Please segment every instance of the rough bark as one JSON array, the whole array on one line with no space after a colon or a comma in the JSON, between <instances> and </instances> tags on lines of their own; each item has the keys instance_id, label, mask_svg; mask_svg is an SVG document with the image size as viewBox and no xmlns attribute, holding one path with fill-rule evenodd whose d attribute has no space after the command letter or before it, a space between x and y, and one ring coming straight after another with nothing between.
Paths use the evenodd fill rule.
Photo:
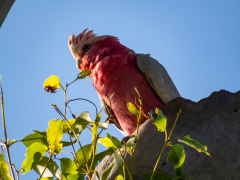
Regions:
<instances>
[{"instance_id":1,"label":"rough bark","mask_svg":"<svg viewBox=\"0 0 240 180\"><path fill-rule=\"evenodd\" d=\"M16 0L0 0L0 29L4 21L12 6L15 1Z\"/></svg>"},{"instance_id":2,"label":"rough bark","mask_svg":"<svg viewBox=\"0 0 240 180\"><path fill-rule=\"evenodd\" d=\"M190 135L190 137L207 146L210 153L212 153L212 157L207 156L205 153L200 153L194 149L183 144L186 154L186 158L184 166L186 175L187 177L191 175L195 180L230 179L240 179L240 91L236 93L232 93L222 90L218 92L214 92L207 98L203 99L198 102L194 102L183 98L176 98L161 109L166 117L167 115L168 121L167 129L169 133L178 112L182 108L182 112L177 123L174 131L172 137L182 137L186 135ZM134 171L136 175L143 175L152 171L164 143L164 133L158 132L156 127L153 125L151 120L150 120L141 125L139 133L139 139L136 150L134 165ZM171 147L167 147L159 164L158 169L174 176L175 174L173 167L173 163L167 163L167 155ZM114 156L108 156L101 163L97 170L101 176L105 169L115 162ZM109 180L115 179L118 173L116 162L108 178ZM131 157L127 154L126 159L129 166ZM140 176L137 176L133 179L144 179Z\"/></svg>"}]
</instances>

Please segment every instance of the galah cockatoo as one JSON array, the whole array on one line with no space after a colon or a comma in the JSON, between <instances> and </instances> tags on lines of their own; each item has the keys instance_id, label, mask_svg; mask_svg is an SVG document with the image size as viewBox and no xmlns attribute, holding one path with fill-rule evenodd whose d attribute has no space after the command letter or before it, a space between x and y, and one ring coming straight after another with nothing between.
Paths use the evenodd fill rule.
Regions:
<instances>
[{"instance_id":1,"label":"galah cockatoo","mask_svg":"<svg viewBox=\"0 0 240 180\"><path fill-rule=\"evenodd\" d=\"M152 108L161 108L170 101L175 98L181 96L164 67L159 62L148 55L135 53L134 51L126 47L119 42L118 38L109 35L97 36L92 31L88 31L86 29L76 37L72 34L69 38L69 48L76 61L76 66L80 71L87 70L91 70L92 73L89 75L98 94L102 106L106 101L105 112L108 116L112 116L116 127L120 129L125 135L132 135L136 129L137 125L137 117L128 110L127 103L131 102L134 103L137 96L137 94L134 88L136 86L142 98L143 111L146 115ZM144 115L140 123L143 123L147 119ZM114 93L113 97L109 101L108 98Z\"/></svg>"}]
</instances>

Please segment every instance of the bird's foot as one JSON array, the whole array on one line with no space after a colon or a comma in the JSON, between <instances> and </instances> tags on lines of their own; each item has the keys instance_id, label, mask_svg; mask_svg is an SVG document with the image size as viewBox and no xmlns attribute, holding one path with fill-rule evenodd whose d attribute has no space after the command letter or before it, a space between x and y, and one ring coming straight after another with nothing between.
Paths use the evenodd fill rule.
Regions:
<instances>
[{"instance_id":1,"label":"bird's foot","mask_svg":"<svg viewBox=\"0 0 240 180\"><path fill-rule=\"evenodd\" d=\"M155 110L156 112L156 108L152 108L148 113L150 117L154 120L156 120L158 116L158 114L156 114Z\"/></svg>"},{"instance_id":2,"label":"bird's foot","mask_svg":"<svg viewBox=\"0 0 240 180\"><path fill-rule=\"evenodd\" d=\"M126 136L122 138L121 143L123 145L129 140L131 136Z\"/></svg>"}]
</instances>

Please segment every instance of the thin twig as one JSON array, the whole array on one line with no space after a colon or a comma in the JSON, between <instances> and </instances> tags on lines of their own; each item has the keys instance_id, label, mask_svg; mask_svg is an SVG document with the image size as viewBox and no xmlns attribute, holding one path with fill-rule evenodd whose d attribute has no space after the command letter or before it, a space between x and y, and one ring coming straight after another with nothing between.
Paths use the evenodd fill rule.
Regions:
<instances>
[{"instance_id":1,"label":"thin twig","mask_svg":"<svg viewBox=\"0 0 240 180\"><path fill-rule=\"evenodd\" d=\"M134 159L136 146L138 141L138 133L141 120L142 114L142 99L139 92L138 93L137 87L134 87L136 92L137 92L138 96L139 96L138 99L140 104L139 108L139 112L137 120L137 127L135 139L135 143L133 149L133 151L131 159L131 164L130 171L132 175L133 165Z\"/></svg>"},{"instance_id":2,"label":"thin twig","mask_svg":"<svg viewBox=\"0 0 240 180\"><path fill-rule=\"evenodd\" d=\"M166 147L171 141L171 139L170 139L176 124L180 115L181 111L181 108L180 110L177 114L177 116L175 120L174 124L168 137L165 137L165 139L167 139L165 142L160 154L156 163L152 174L150 180L152 180L154 176L154 174L156 170L162 155L164 150ZM166 130L165 131L165 135L167 135ZM173 137L172 141L174 139Z\"/></svg>"},{"instance_id":3,"label":"thin twig","mask_svg":"<svg viewBox=\"0 0 240 180\"><path fill-rule=\"evenodd\" d=\"M17 174L17 180L19 180L19 172L20 170L18 172L14 164L13 165L13 166L15 170L15 171Z\"/></svg>"},{"instance_id":4,"label":"thin twig","mask_svg":"<svg viewBox=\"0 0 240 180\"><path fill-rule=\"evenodd\" d=\"M41 179L43 175L47 168L47 167L49 164L53 155L51 155L50 158L49 158L47 163L43 171L40 176L39 180Z\"/></svg>"},{"instance_id":5,"label":"thin twig","mask_svg":"<svg viewBox=\"0 0 240 180\"><path fill-rule=\"evenodd\" d=\"M8 141L7 137L7 133L5 121L4 110L4 105L3 92L2 87L0 82L1 97L1 105L2 115L3 127L4 131L5 143L4 143L6 148L7 156L10 169L11 173L13 179L15 180L15 176L13 171L10 155L8 142L7 139Z\"/></svg>"},{"instance_id":6,"label":"thin twig","mask_svg":"<svg viewBox=\"0 0 240 180\"><path fill-rule=\"evenodd\" d=\"M76 98L78 99L73 99L68 101L66 104L67 106L69 102L79 100L83 100L89 102L93 105L94 105L94 106L96 110L96 117L98 113L97 107L92 101L82 98Z\"/></svg>"},{"instance_id":7,"label":"thin twig","mask_svg":"<svg viewBox=\"0 0 240 180\"><path fill-rule=\"evenodd\" d=\"M87 170L88 172L88 167L87 160L86 156L84 152L81 144L79 139L78 138L78 137L75 132L72 126L66 118L58 108L56 105L53 105L56 110L59 114L62 114L64 120L69 124L70 128L77 140L81 149L85 160ZM72 145L73 147L73 144Z\"/></svg>"}]
</instances>

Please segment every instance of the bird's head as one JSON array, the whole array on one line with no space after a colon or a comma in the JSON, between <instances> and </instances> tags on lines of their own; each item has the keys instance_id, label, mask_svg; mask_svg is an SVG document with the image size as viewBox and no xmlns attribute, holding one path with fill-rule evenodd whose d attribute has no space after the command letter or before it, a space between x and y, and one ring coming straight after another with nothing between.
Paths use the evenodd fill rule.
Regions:
<instances>
[{"instance_id":1,"label":"bird's head","mask_svg":"<svg viewBox=\"0 0 240 180\"><path fill-rule=\"evenodd\" d=\"M109 36L96 36L96 34L93 34L93 31L86 31L89 29L84 29L80 34L75 37L73 34L69 36L69 38L68 42L69 48L73 56L76 61L77 68L79 68L80 65L83 57L90 51L93 46L97 41L106 39Z\"/></svg>"}]
</instances>

